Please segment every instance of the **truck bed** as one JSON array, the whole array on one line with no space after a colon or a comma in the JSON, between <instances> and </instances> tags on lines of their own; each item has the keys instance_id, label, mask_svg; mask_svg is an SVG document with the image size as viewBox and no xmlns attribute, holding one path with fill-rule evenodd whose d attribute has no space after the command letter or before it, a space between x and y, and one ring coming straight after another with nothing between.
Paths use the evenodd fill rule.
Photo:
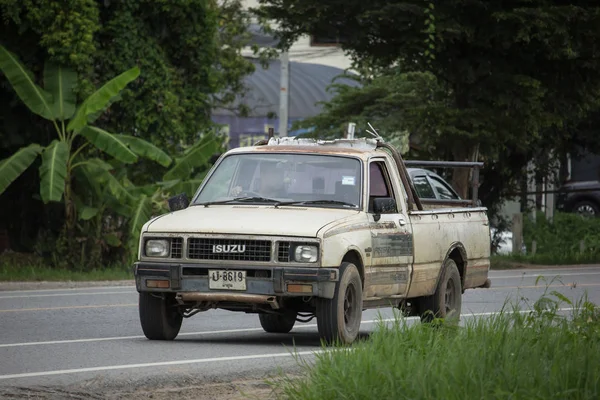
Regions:
<instances>
[{"instance_id":1,"label":"truck bed","mask_svg":"<svg viewBox=\"0 0 600 400\"><path fill-rule=\"evenodd\" d=\"M429 294L433 292L437 283L441 267L440 261L453 252L463 252L463 258L467 261L458 265L463 281L463 289L478 287L485 283L489 267L490 239L489 224L485 208L459 208L445 207L432 210L410 211L409 216L413 231L414 248L419 249L415 254L413 269L413 277L408 297L416 297Z\"/></svg>"}]
</instances>

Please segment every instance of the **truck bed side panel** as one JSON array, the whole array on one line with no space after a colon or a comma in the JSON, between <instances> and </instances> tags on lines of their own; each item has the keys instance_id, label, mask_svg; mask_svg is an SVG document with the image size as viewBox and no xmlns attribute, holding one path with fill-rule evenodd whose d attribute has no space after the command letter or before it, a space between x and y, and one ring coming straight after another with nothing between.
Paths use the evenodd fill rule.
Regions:
<instances>
[{"instance_id":1,"label":"truck bed side panel","mask_svg":"<svg viewBox=\"0 0 600 400\"><path fill-rule=\"evenodd\" d=\"M450 250L458 246L464 248L466 255L466 266L462 267L459 264L459 269L464 279L464 288L476 287L482 285L487 279L489 267L490 245L490 236L488 219L484 209L437 210L433 211L410 212L410 219L412 224L414 243L414 258L413 275L408 297L415 297L433 294L435 290L442 265Z\"/></svg>"}]
</instances>

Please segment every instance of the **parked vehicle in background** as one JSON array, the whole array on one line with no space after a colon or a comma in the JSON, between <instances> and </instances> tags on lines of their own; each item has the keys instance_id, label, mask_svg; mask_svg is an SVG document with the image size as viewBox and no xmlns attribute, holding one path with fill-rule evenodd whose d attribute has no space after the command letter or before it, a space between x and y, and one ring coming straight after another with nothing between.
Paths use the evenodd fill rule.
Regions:
<instances>
[{"instance_id":1,"label":"parked vehicle in background","mask_svg":"<svg viewBox=\"0 0 600 400\"><path fill-rule=\"evenodd\" d=\"M600 217L600 181L581 181L579 182L567 182L560 187L556 206L559 211L579 214L588 217Z\"/></svg>"},{"instance_id":2,"label":"parked vehicle in background","mask_svg":"<svg viewBox=\"0 0 600 400\"><path fill-rule=\"evenodd\" d=\"M449 183L445 181L442 177L430 170L419 168L406 168L420 198L423 199L451 200L461 200L460 196L456 193Z\"/></svg>"}]
</instances>

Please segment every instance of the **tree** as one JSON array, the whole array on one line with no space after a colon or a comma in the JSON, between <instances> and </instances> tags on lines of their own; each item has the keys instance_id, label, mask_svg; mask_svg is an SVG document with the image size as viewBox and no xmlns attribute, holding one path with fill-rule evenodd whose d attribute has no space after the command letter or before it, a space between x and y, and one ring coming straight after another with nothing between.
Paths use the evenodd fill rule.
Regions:
<instances>
[{"instance_id":1,"label":"tree","mask_svg":"<svg viewBox=\"0 0 600 400\"><path fill-rule=\"evenodd\" d=\"M29 68L41 65L46 60L74 69L81 78L76 92L83 97L88 96L97 84L107 80L135 64L142 70L135 92L125 89L118 104L98 120L98 125L104 129L114 131L131 131L135 128L141 136L166 149L175 149L180 142L191 145L198 133L211 126L210 113L213 108L229 102L244 89L242 79L254 70L253 63L241 56L240 51L249 41L249 15L243 8L240 0L183 0L175 2L164 0L128 0L116 1L94 0L54 0L26 1L0 0L0 36L4 45L15 50Z\"/></svg>"},{"instance_id":2,"label":"tree","mask_svg":"<svg viewBox=\"0 0 600 400\"><path fill-rule=\"evenodd\" d=\"M199 141L201 134L214 128L210 118L211 109L226 103L244 90L243 78L253 71L253 64L240 55L240 51L249 41L247 29L249 15L243 10L241 0L183 0L174 2L165 0L0 0L0 43L13 51L39 83L43 78L43 68L46 61L75 71L79 77L75 89L76 96L83 99L92 94L97 87L134 65L140 67L140 75L135 82L124 89L107 111L96 119L95 126L107 132L122 132L149 141L175 159ZM0 229L8 227L13 248L23 251L31 251L37 228L62 227L62 213L53 212L56 204L43 205L36 195L39 191L37 168L29 168L0 197ZM31 118L31 112L20 100L6 79L0 77L0 160L8 157L32 142L46 148L56 136L54 127L42 118ZM166 168L156 168L155 162L141 158L128 171L127 179L139 186L162 179ZM81 155L103 158L90 147L83 150Z\"/></svg>"},{"instance_id":3,"label":"tree","mask_svg":"<svg viewBox=\"0 0 600 400\"><path fill-rule=\"evenodd\" d=\"M262 16L276 20L279 24L280 48L288 47L301 33L341 38L342 46L358 62L377 66L384 70L394 66L405 72L430 72L447 95L447 102L426 104L421 115L422 127L429 126L426 140L440 149L450 149L454 160L470 160L483 155L492 160L508 150L517 153L534 154L538 148L558 147L564 144L564 131L598 108L598 92L600 88L600 50L596 43L600 35L600 7L592 2L580 2L576 5L561 1L540 0L495 2L451 0L440 2L418 0L391 2L379 0L364 2L353 0L342 3L311 0L260 0ZM456 170L453 183L463 196L467 194L467 176L464 171Z\"/></svg>"},{"instance_id":4,"label":"tree","mask_svg":"<svg viewBox=\"0 0 600 400\"><path fill-rule=\"evenodd\" d=\"M163 177L162 181L138 186L134 185L129 178L127 169L123 163L115 159L108 163L98 159L92 159L76 171L75 177L77 188L74 199L78 212L78 222L80 234L77 265L100 266L102 261L131 264L137 255L140 234L143 225L154 215L158 215L168 212L166 201L170 196L184 192L191 197L202 181L211 163L211 158L216 154L223 151L223 139L211 133L203 135L197 143L187 149L183 156L177 158Z\"/></svg>"},{"instance_id":5,"label":"tree","mask_svg":"<svg viewBox=\"0 0 600 400\"><path fill-rule=\"evenodd\" d=\"M18 96L31 112L51 122L55 130L56 137L47 147L34 143L21 149L7 159L0 161L0 195L4 192L9 185L30 166L40 153L43 159L40 168L40 196L44 203L60 201L64 198L67 231L71 232L74 227L76 213L71 186L72 173L75 169L90 162L81 157L82 150L90 144L120 161L126 163L136 162L139 154L168 167L172 161L168 155L150 143L132 135L115 135L90 125L108 106L116 98L126 85L138 77L139 69L135 67L126 71L109 81L86 99L77 107L77 100L74 89L78 81L77 73L71 69L47 62L44 71L45 89L34 83L32 72L28 71L15 55L0 45L0 68L13 87Z\"/></svg>"},{"instance_id":6,"label":"tree","mask_svg":"<svg viewBox=\"0 0 600 400\"><path fill-rule=\"evenodd\" d=\"M345 133L349 121L357 124L357 135L370 136L366 131L370 122L384 139L394 145L403 153L409 152L409 138L427 133L431 126L424 122L424 113L436 103L440 109L447 100L447 95L442 89L433 75L427 72L417 72L403 73L396 67L369 77L347 73L342 76L358 81L361 86L351 86L334 82L328 89L336 93L330 102L323 102L323 111L319 115L296 122L294 128L314 128L313 133L304 135L325 138L342 137Z\"/></svg>"}]
</instances>

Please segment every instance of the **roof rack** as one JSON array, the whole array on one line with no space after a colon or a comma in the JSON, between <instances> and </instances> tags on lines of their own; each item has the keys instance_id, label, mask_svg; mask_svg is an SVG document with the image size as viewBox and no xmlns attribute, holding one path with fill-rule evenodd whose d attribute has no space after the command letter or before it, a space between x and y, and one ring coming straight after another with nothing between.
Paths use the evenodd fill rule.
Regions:
<instances>
[{"instance_id":1,"label":"roof rack","mask_svg":"<svg viewBox=\"0 0 600 400\"><path fill-rule=\"evenodd\" d=\"M270 146L321 146L345 148L352 148L366 150L374 150L377 146L377 140L372 138L338 139L327 140L306 138L284 137L277 138L270 138L266 144Z\"/></svg>"}]
</instances>

